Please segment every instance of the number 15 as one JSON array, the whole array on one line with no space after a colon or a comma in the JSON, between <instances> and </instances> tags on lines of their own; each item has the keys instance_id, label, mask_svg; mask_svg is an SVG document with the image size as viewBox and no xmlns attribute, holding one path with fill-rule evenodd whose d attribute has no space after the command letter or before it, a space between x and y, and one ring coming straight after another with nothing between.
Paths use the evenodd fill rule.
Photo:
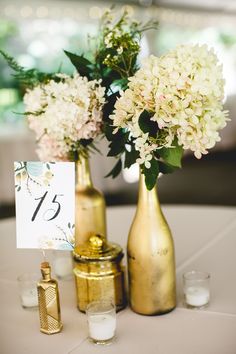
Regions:
<instances>
[{"instance_id":1,"label":"number 15","mask_svg":"<svg viewBox=\"0 0 236 354\"><path fill-rule=\"evenodd\" d=\"M58 196L63 196L63 194L55 194L53 200L52 198L52 203L57 204L57 209L48 209L44 214L51 210L54 212L53 216L50 218L45 220L50 221L56 218L60 212L61 208L61 204L56 200ZM31 219L32 223L34 221L45 199L48 193L48 191L46 191L42 197L36 198L35 199L35 200L39 200L39 202L35 210Z\"/></svg>"}]
</instances>

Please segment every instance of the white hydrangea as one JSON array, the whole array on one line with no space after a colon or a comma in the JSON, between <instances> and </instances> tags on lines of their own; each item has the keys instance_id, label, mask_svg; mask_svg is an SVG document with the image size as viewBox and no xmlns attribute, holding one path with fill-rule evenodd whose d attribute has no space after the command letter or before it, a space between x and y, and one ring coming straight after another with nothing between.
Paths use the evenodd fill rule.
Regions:
<instances>
[{"instance_id":1,"label":"white hydrangea","mask_svg":"<svg viewBox=\"0 0 236 354\"><path fill-rule=\"evenodd\" d=\"M213 51L208 49L206 45L201 46L182 45L162 57L149 56L142 64L142 66L129 81L128 89L121 93L120 99L116 102L114 113L111 117L116 131L120 128L127 128L135 139L135 147L141 156L136 161L141 164L145 163L146 167L150 166L150 153L154 150L163 146L170 147L173 141L177 137L179 145L186 149L192 150L197 158L201 158L202 154L207 154L208 150L213 147L220 138L218 131L226 125L227 117L227 112L223 111L222 103L224 95L224 80L222 76L222 67ZM158 135L155 141L149 138L148 134L144 134L140 128L138 123L140 115L145 110L152 114L151 120L156 121L159 129L167 131L164 142L158 140ZM138 143L143 140L143 144Z\"/></svg>"},{"instance_id":2,"label":"white hydrangea","mask_svg":"<svg viewBox=\"0 0 236 354\"><path fill-rule=\"evenodd\" d=\"M26 112L30 128L35 131L38 144L38 153L41 160L64 160L68 158L68 153L74 150L79 140L84 139L94 139L101 133L102 117L102 109L105 102L104 93L105 95L105 88L101 87L100 82L95 80L89 82L86 77L81 77L78 73L72 77L60 73L59 77L63 81L57 82L51 79L48 83L37 86L33 90L28 90L24 97L24 102L26 106Z\"/></svg>"}]
</instances>

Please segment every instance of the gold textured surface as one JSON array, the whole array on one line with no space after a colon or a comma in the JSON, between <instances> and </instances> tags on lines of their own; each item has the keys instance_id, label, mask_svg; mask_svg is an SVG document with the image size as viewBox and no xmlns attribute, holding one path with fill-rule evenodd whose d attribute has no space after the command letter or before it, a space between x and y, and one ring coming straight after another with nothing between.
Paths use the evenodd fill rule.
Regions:
<instances>
[{"instance_id":1,"label":"gold textured surface","mask_svg":"<svg viewBox=\"0 0 236 354\"><path fill-rule=\"evenodd\" d=\"M165 313L170 311L175 308L176 304L175 260L173 239L169 227L161 210L157 194L156 187L148 191L145 184L144 176L140 175L138 203L135 216L129 233L127 250L128 256L129 291L131 308L138 313L146 315L152 315Z\"/></svg>"},{"instance_id":2,"label":"gold textured surface","mask_svg":"<svg viewBox=\"0 0 236 354\"><path fill-rule=\"evenodd\" d=\"M121 263L124 254L121 247L113 243L108 243L103 237L96 235L92 235L87 243L74 249L74 270L77 293L77 305L79 310L84 312L88 304L93 301L97 301L106 299L108 300L112 300L116 305L117 310L124 308L126 304L125 290L124 285L124 270Z\"/></svg>"},{"instance_id":3,"label":"gold textured surface","mask_svg":"<svg viewBox=\"0 0 236 354\"><path fill-rule=\"evenodd\" d=\"M88 240L90 236L94 234L98 234L102 235L106 238L106 219L105 208L106 208L104 196L101 192L94 188L92 183L88 159L81 157L80 161L76 162L76 190L75 201L76 205L75 228L75 245L77 246L82 244Z\"/></svg>"},{"instance_id":4,"label":"gold textured surface","mask_svg":"<svg viewBox=\"0 0 236 354\"><path fill-rule=\"evenodd\" d=\"M45 268L41 268L43 279L39 282L37 287L38 291L39 312L40 322L40 328L41 332L48 334L52 334L60 332L62 328L59 297L57 281L50 278L50 267L49 272L45 272Z\"/></svg>"},{"instance_id":5,"label":"gold textured surface","mask_svg":"<svg viewBox=\"0 0 236 354\"><path fill-rule=\"evenodd\" d=\"M93 235L89 237L88 241L79 246L75 247L73 254L75 260L79 260L80 262L84 262L88 261L97 260L101 261L110 260L110 261L122 258L123 257L123 253L122 248L118 244L112 243L107 242L107 241L103 236L99 235Z\"/></svg>"}]
</instances>

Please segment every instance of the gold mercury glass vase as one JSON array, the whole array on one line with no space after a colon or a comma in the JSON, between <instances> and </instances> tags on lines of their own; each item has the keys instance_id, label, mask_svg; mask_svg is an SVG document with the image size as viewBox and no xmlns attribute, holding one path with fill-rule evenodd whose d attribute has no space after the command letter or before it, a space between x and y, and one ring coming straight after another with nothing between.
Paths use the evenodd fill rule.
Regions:
<instances>
[{"instance_id":1,"label":"gold mercury glass vase","mask_svg":"<svg viewBox=\"0 0 236 354\"><path fill-rule=\"evenodd\" d=\"M106 209L105 200L103 194L94 188L91 178L89 163L88 158L80 157L80 160L76 162L76 185L75 208L75 247L83 244L89 240L90 236L95 234L99 234L106 238L106 216L105 207Z\"/></svg>"},{"instance_id":2,"label":"gold mercury glass vase","mask_svg":"<svg viewBox=\"0 0 236 354\"><path fill-rule=\"evenodd\" d=\"M156 186L149 192L146 187L144 174L140 174L138 203L135 216L129 233L128 242L128 267L129 281L130 303L132 310L140 314L147 315L155 315L167 313L175 308L176 304L176 292L175 263L174 246L171 232L163 214L158 199Z\"/></svg>"}]
</instances>

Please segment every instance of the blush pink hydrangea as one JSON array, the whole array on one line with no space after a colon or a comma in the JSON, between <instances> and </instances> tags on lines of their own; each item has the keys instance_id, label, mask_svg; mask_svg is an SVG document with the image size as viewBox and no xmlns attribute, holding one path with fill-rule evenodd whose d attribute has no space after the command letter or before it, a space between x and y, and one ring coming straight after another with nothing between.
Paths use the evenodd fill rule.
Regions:
<instances>
[{"instance_id":1,"label":"blush pink hydrangea","mask_svg":"<svg viewBox=\"0 0 236 354\"><path fill-rule=\"evenodd\" d=\"M53 161L54 160L67 160L70 153L77 149L81 140L93 140L101 134L102 120L102 111L105 100L105 90L97 80L90 81L85 77L76 74L72 77L59 73L58 82L51 80L45 84L41 84L32 89L27 91L24 97L24 101L26 108L26 114L28 118L29 126L35 133L38 145L37 152L41 160Z\"/></svg>"}]
</instances>

